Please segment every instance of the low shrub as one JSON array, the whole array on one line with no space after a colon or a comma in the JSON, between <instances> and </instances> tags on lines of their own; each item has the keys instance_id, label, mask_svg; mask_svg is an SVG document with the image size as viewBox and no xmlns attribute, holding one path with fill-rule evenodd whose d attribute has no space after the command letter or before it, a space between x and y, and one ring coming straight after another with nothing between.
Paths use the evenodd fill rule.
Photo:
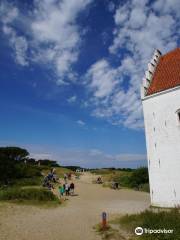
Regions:
<instances>
[{"instance_id":1,"label":"low shrub","mask_svg":"<svg viewBox=\"0 0 180 240\"><path fill-rule=\"evenodd\" d=\"M140 188L138 187L142 184L148 183L149 181L148 173L148 169L146 167L142 167L137 169L136 169L132 174L130 178L130 183L131 187L138 188Z\"/></svg>"},{"instance_id":2,"label":"low shrub","mask_svg":"<svg viewBox=\"0 0 180 240\"><path fill-rule=\"evenodd\" d=\"M21 200L19 201L25 200L42 201L58 201L58 198L50 191L43 188L32 188L34 187L24 188L12 187L0 191L0 200Z\"/></svg>"},{"instance_id":3,"label":"low shrub","mask_svg":"<svg viewBox=\"0 0 180 240\"><path fill-rule=\"evenodd\" d=\"M120 172L115 174L112 178L112 179L114 182L118 182L121 187L125 187L137 189L137 190L149 192L149 185L148 170L146 167L142 167L137 169L136 169L131 172Z\"/></svg>"}]
</instances>

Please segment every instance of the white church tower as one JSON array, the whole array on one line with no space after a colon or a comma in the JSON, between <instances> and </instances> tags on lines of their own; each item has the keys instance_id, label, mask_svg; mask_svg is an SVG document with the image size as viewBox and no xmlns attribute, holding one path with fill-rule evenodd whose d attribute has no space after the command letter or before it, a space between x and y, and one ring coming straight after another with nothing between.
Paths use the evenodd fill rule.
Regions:
<instances>
[{"instance_id":1,"label":"white church tower","mask_svg":"<svg viewBox=\"0 0 180 240\"><path fill-rule=\"evenodd\" d=\"M151 202L152 206L167 207L173 207L180 206L180 48L178 48L164 55L158 50L155 51L153 57L148 65L148 69L145 74L141 88L141 94L144 114L146 141L148 165L150 185Z\"/></svg>"}]
</instances>

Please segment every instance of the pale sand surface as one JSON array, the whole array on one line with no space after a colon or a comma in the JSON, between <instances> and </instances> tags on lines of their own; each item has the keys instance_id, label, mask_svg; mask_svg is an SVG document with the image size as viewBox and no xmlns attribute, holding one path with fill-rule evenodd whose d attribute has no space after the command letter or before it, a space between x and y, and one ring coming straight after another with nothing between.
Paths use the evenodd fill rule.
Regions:
<instances>
[{"instance_id":1,"label":"pale sand surface","mask_svg":"<svg viewBox=\"0 0 180 240\"><path fill-rule=\"evenodd\" d=\"M8 204L4 204L0 205L0 240L96 240L101 239L93 229L93 226L101 221L101 215L102 211L106 211L109 219L117 214L134 213L141 211L149 207L150 203L149 194L130 190L112 190L108 188L104 188L100 185L92 184L92 180L93 176L89 173L85 173L80 180L75 180L76 192L79 196L70 197L65 205L55 208L42 208L31 206Z\"/></svg>"}]
</instances>

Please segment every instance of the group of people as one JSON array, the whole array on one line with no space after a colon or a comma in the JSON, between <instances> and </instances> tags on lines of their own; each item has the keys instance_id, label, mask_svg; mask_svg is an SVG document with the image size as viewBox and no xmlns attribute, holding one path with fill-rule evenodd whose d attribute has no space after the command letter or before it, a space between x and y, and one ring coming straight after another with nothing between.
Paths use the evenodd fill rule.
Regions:
<instances>
[{"instance_id":1,"label":"group of people","mask_svg":"<svg viewBox=\"0 0 180 240\"><path fill-rule=\"evenodd\" d=\"M58 178L56 174L56 170L54 168L52 169L51 169L49 173L44 177L43 183L43 187L47 187L49 190L54 191L54 189L55 189L53 185L54 183L58 183L60 184L58 188L59 192L60 199L61 198L64 196L69 196L69 195L73 196L74 194L74 190L75 186L71 179L72 179L72 173L64 174L64 184L61 183L59 178ZM72 181L71 182L71 183L68 182Z\"/></svg>"},{"instance_id":2,"label":"group of people","mask_svg":"<svg viewBox=\"0 0 180 240\"><path fill-rule=\"evenodd\" d=\"M59 180L58 179L56 175L56 171L54 167L53 169L51 169L49 173L48 172L47 176L44 177L43 183L43 187L47 187L49 190L54 189L53 183L55 183Z\"/></svg>"},{"instance_id":3,"label":"group of people","mask_svg":"<svg viewBox=\"0 0 180 240\"><path fill-rule=\"evenodd\" d=\"M67 182L63 183L65 184L59 186L59 189L60 197L63 197L65 194L65 196L74 195L74 190L75 186L73 182L70 183L70 184Z\"/></svg>"}]
</instances>

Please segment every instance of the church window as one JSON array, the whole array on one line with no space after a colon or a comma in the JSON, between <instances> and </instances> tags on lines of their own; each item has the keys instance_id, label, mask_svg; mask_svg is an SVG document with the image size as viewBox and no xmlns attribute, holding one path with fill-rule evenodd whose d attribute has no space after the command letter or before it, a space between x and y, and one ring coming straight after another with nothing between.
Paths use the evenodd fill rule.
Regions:
<instances>
[{"instance_id":1,"label":"church window","mask_svg":"<svg viewBox=\"0 0 180 240\"><path fill-rule=\"evenodd\" d=\"M180 110L179 108L176 112L177 118L177 123L180 124Z\"/></svg>"},{"instance_id":2,"label":"church window","mask_svg":"<svg viewBox=\"0 0 180 240\"><path fill-rule=\"evenodd\" d=\"M177 115L178 113L178 120L180 123L180 111L178 111Z\"/></svg>"}]
</instances>

